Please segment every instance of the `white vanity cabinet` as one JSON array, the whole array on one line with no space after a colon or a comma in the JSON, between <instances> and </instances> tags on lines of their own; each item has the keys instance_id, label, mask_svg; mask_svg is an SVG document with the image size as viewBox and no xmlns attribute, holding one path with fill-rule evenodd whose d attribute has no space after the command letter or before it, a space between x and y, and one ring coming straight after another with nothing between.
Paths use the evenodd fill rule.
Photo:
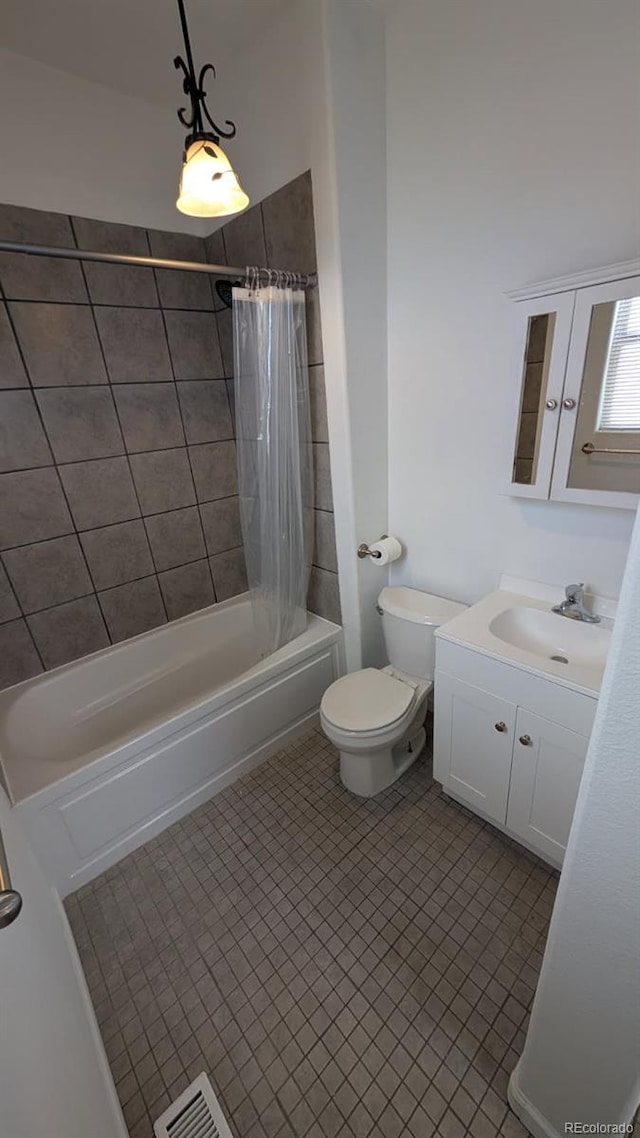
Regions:
<instances>
[{"instance_id":1,"label":"white vanity cabinet","mask_svg":"<svg viewBox=\"0 0 640 1138\"><path fill-rule=\"evenodd\" d=\"M442 784L444 791L558 867L562 864L597 703L596 699L468 648L440 640L436 652L434 753L434 777Z\"/></svg>"}]
</instances>

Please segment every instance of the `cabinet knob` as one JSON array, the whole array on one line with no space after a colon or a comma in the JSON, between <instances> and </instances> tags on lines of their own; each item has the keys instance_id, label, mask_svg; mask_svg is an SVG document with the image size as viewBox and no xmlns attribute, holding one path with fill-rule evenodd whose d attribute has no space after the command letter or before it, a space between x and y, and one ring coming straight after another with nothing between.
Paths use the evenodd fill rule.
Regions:
<instances>
[{"instance_id":1,"label":"cabinet knob","mask_svg":"<svg viewBox=\"0 0 640 1138\"><path fill-rule=\"evenodd\" d=\"M505 722L501 721L495 724L495 728L498 732L502 733L507 731L507 726Z\"/></svg>"},{"instance_id":2,"label":"cabinet knob","mask_svg":"<svg viewBox=\"0 0 640 1138\"><path fill-rule=\"evenodd\" d=\"M572 398L566 398L562 400L562 405L564 409L571 410L575 408L576 404L576 400Z\"/></svg>"},{"instance_id":3,"label":"cabinet knob","mask_svg":"<svg viewBox=\"0 0 640 1138\"><path fill-rule=\"evenodd\" d=\"M528 734L524 734L519 737L519 741L522 745L526 746L530 746L532 743L532 739Z\"/></svg>"},{"instance_id":4,"label":"cabinet knob","mask_svg":"<svg viewBox=\"0 0 640 1138\"><path fill-rule=\"evenodd\" d=\"M550 410L554 410L557 408L558 404L557 400L553 398L546 399L546 408Z\"/></svg>"}]
</instances>

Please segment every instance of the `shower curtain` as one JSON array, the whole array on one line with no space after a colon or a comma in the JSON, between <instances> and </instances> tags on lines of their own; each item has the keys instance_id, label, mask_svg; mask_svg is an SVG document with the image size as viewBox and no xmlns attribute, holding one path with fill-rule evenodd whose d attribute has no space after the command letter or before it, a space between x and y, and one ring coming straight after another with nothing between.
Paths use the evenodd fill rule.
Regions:
<instances>
[{"instance_id":1,"label":"shower curtain","mask_svg":"<svg viewBox=\"0 0 640 1138\"><path fill-rule=\"evenodd\" d=\"M234 387L241 526L257 637L262 654L269 654L305 631L307 615L306 598L310 571L312 536L312 456L306 336L305 297L303 290L269 284L265 287L233 287Z\"/></svg>"}]
</instances>

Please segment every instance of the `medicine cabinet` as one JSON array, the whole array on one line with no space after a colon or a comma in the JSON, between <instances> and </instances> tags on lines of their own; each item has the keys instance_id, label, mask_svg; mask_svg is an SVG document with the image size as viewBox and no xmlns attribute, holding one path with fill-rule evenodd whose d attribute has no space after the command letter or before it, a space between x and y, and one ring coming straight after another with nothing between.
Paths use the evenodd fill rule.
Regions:
<instances>
[{"instance_id":1,"label":"medicine cabinet","mask_svg":"<svg viewBox=\"0 0 640 1138\"><path fill-rule=\"evenodd\" d=\"M512 424L508 460L508 494L540 499L635 508L640 498L640 260L560 279L510 293L516 311L516 333L512 369L513 387Z\"/></svg>"}]
</instances>

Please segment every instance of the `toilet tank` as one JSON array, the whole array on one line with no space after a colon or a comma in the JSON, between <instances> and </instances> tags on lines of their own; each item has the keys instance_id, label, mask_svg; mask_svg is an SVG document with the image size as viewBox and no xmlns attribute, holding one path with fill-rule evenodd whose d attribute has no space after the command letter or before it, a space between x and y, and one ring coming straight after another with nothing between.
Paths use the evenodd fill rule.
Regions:
<instances>
[{"instance_id":1,"label":"toilet tank","mask_svg":"<svg viewBox=\"0 0 640 1138\"><path fill-rule=\"evenodd\" d=\"M378 598L378 604L382 614L383 631L389 663L401 671L420 679L433 680L435 657L434 630L464 610L467 606L463 604L407 587L388 586L383 588Z\"/></svg>"}]
</instances>

